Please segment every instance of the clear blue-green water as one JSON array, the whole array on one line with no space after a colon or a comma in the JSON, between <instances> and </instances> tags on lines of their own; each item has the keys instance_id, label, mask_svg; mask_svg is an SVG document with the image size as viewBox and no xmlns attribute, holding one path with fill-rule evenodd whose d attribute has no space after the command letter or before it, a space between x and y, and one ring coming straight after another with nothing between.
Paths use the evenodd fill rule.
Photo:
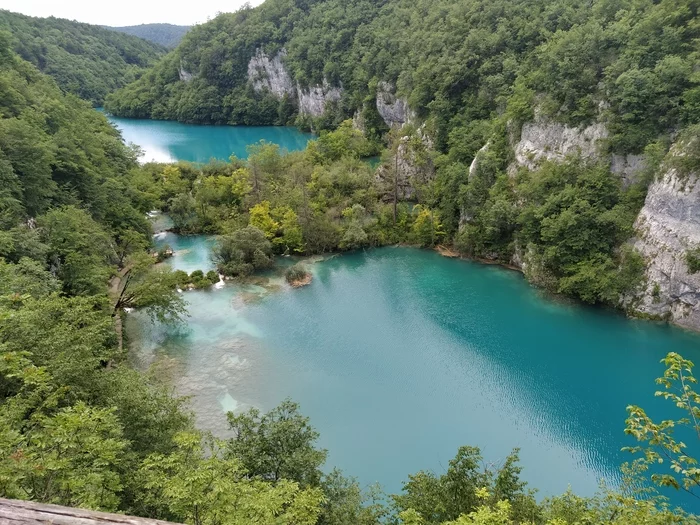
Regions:
<instances>
[{"instance_id":1,"label":"clear blue-green water","mask_svg":"<svg viewBox=\"0 0 700 525\"><path fill-rule=\"evenodd\" d=\"M302 132L294 127L263 126L259 127L235 126L212 126L185 124L177 122L142 119L128 119L108 116L109 120L120 130L126 143L138 144L144 151L143 162L151 161L162 162L186 161L202 163L215 159L220 160L228 160L232 154L241 159L247 158L246 146L263 140L279 145L283 150L292 151L303 150L314 135Z\"/></svg>"},{"instance_id":2,"label":"clear blue-green water","mask_svg":"<svg viewBox=\"0 0 700 525\"><path fill-rule=\"evenodd\" d=\"M148 325L140 314L131 315L127 324L135 358L144 366L154 362L171 372L178 391L192 396L198 424L225 435L224 410L269 409L288 396L299 403L321 434L321 445L329 450L328 467L337 466L366 484L378 481L389 492L399 491L408 474L425 468L442 473L460 445L479 445L489 463L501 460L513 447L520 447L525 479L543 495L562 493L569 485L578 493L592 495L602 477L612 484L619 480L619 465L631 457L620 448L634 443L623 432L627 404L641 404L654 416L673 416L662 401L654 398L654 379L664 371L659 361L669 350L699 361L700 336L651 322L629 320L617 313L548 298L527 284L520 274L502 268L440 257L434 252L405 248L386 248L338 256L310 265L315 278L310 286L290 290L274 273L264 285L227 285L222 289L186 293L190 315L187 327L177 330ZM168 263L177 268L209 267L208 251L211 241L201 237L178 237L170 234L166 241L178 252ZM677 493L672 501L699 510Z\"/></svg>"}]
</instances>

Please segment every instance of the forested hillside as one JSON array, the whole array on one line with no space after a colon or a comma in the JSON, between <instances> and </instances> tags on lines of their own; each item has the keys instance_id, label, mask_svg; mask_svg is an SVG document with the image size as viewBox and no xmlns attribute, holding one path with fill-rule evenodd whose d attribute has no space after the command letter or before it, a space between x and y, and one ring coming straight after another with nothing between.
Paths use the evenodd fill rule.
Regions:
<instances>
[{"instance_id":1,"label":"forested hillside","mask_svg":"<svg viewBox=\"0 0 700 525\"><path fill-rule=\"evenodd\" d=\"M153 23L151 24L142 24L133 26L115 27L106 26L112 30L141 38L165 47L171 49L178 45L191 26L182 26L164 23Z\"/></svg>"},{"instance_id":2,"label":"forested hillside","mask_svg":"<svg viewBox=\"0 0 700 525\"><path fill-rule=\"evenodd\" d=\"M53 77L63 90L77 95L95 105L101 105L107 94L135 80L165 52L164 48L136 37L119 33L97 26L56 18L37 18L0 10L0 31L10 31L13 49L24 59L35 65L43 72Z\"/></svg>"},{"instance_id":3,"label":"forested hillside","mask_svg":"<svg viewBox=\"0 0 700 525\"><path fill-rule=\"evenodd\" d=\"M587 4L568 0L516 1L453 0L425 1L389 0L385 2L324 0L309 1L269 0L257 8L245 8L193 28L179 47L140 81L114 96L109 107L114 114L147 116L197 122L240 123L239 106L247 104L262 123L271 121L264 97L256 96L247 87L248 62L260 48L272 57L284 47L284 63L294 81L305 87L327 83L344 88L336 111L347 117L376 95L379 81L395 83L396 91L421 118L431 120L437 149L468 161L491 133L495 118L507 113L521 121L531 118L534 110L566 123L579 124L602 119L609 123L613 133L611 146L618 151L639 152L653 139L682 125L699 121L700 88L693 65L697 59L697 5L693 1L609 0ZM179 68L192 75L191 82L180 81Z\"/></svg>"},{"instance_id":4,"label":"forested hillside","mask_svg":"<svg viewBox=\"0 0 700 525\"><path fill-rule=\"evenodd\" d=\"M227 417L233 438L218 440L195 429L183 400L175 398L158 378L131 370L121 343L120 321L124 308L140 308L162 322L178 323L184 313L183 296L176 291L177 275L154 266L155 258L148 254L151 230L145 214L153 206L169 207L181 230L219 228L224 233L218 254L224 270L240 276L268 258L257 246L266 243L268 253L298 248L308 241L310 250L361 246L369 239L364 227L379 239L387 232L411 232L430 243L438 226L430 211L420 207L414 220L405 206L393 220L389 203L377 204L367 165L357 158L372 152L372 144L348 123L296 156L283 157L269 144L254 145L250 162L215 163L200 167L185 165L137 165L135 152L126 147L104 117L74 95L62 93L54 81L14 53L7 33L0 36L0 383L0 496L131 514L199 525L237 525L256 523L288 525L471 524L573 525L579 523L694 525L698 520L670 508L642 483L646 463L627 470L620 491L604 488L593 498L580 498L569 492L538 503L522 479L516 450L497 465L485 464L478 448L462 446L442 474L422 472L409 476L400 495L386 496L376 487L365 488L336 470L325 470L326 451L318 447L318 434L291 400L264 414L256 410ZM644 442L667 436L638 407L631 407L626 430ZM692 364L669 355L667 384L670 389L678 379L693 384ZM692 468L663 476L661 484L687 483L690 491L697 478ZM383 206L384 222L372 226L360 202ZM305 217L263 198L277 199L286 191ZM581 180L591 199L600 183L594 171ZM693 465L683 446L670 453L682 465ZM348 222L344 236L330 217L336 212ZM315 225L300 237L299 223ZM649 449L646 462L656 463L657 456Z\"/></svg>"},{"instance_id":5,"label":"forested hillside","mask_svg":"<svg viewBox=\"0 0 700 525\"><path fill-rule=\"evenodd\" d=\"M697 72L699 26L697 1L605 0L588 4L566 0L512 1L457 0L368 2L268 0L260 6L222 15L189 31L180 45L139 80L109 96L105 107L116 115L230 124L293 124L331 130L348 118L373 143L391 151L377 174L379 200L415 203L439 217L442 233L432 241L452 244L463 254L506 263L522 268L532 283L594 303L603 302L635 310L635 293L659 285L643 278L645 261L625 243L635 234L633 224L644 203L647 188L678 131L700 122L700 79ZM419 212L408 212L409 228Z\"/></svg>"}]
</instances>

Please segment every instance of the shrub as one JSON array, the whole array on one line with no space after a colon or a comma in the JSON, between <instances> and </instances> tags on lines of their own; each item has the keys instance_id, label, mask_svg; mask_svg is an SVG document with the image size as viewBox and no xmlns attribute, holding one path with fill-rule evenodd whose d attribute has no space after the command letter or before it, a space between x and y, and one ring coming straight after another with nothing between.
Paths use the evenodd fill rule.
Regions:
<instances>
[{"instance_id":1,"label":"shrub","mask_svg":"<svg viewBox=\"0 0 700 525\"><path fill-rule=\"evenodd\" d=\"M688 269L691 274L694 274L700 271L700 246L695 248L687 251L685 255L685 258Z\"/></svg>"},{"instance_id":2,"label":"shrub","mask_svg":"<svg viewBox=\"0 0 700 525\"><path fill-rule=\"evenodd\" d=\"M306 279L310 274L302 264L296 264L285 271L285 278L288 283L294 283Z\"/></svg>"}]
</instances>

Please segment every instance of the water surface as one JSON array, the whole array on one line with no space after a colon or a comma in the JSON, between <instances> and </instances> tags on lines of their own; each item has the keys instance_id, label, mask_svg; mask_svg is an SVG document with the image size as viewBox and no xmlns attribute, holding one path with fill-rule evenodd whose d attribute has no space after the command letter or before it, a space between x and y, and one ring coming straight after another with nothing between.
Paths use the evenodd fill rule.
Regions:
<instances>
[{"instance_id":1,"label":"water surface","mask_svg":"<svg viewBox=\"0 0 700 525\"><path fill-rule=\"evenodd\" d=\"M185 124L179 122L144 119L130 119L108 116L109 120L121 131L125 142L139 145L144 151L143 161L169 162L182 161L205 163L212 159L228 160L232 154L241 159L247 158L246 146L263 140L279 145L283 150L290 151L303 150L313 135L309 133L305 133L294 127L258 126L254 127L242 126L220 126Z\"/></svg>"},{"instance_id":2,"label":"water surface","mask_svg":"<svg viewBox=\"0 0 700 525\"><path fill-rule=\"evenodd\" d=\"M626 405L641 404L654 416L664 404L653 396L655 378L664 371L658 360L671 350L698 361L699 336L671 327L627 319L615 313L550 299L528 285L518 273L497 267L443 258L435 253L406 248L387 248L339 256L313 265L313 284L293 291L277 276L266 286L228 284L222 289L186 293L191 318L185 331L148 326L139 315L130 316L128 326L135 356L144 366L155 361L166 364L180 392L192 395L199 424L225 434L224 410L270 409L288 396L299 403L321 434L321 445L329 449L328 466L338 466L365 484L378 481L390 492L398 491L408 474L425 468L442 473L461 444L480 446L488 462L499 462L514 447L520 447L525 479L543 495L559 494L570 486L579 494L593 494L601 478L617 483L620 463L631 458L619 449L633 442L623 433ZM178 238L170 234L169 244L184 247L169 264L182 269L209 264L205 237ZM674 501L691 509L693 504L674 493Z\"/></svg>"}]
</instances>

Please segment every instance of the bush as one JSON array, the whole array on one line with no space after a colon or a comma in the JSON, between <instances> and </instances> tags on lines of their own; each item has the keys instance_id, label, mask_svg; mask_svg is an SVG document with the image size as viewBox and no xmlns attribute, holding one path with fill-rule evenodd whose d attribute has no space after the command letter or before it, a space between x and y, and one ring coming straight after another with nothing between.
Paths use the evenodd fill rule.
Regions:
<instances>
[{"instance_id":1,"label":"bush","mask_svg":"<svg viewBox=\"0 0 700 525\"><path fill-rule=\"evenodd\" d=\"M296 264L285 271L285 277L287 282L291 284L297 282L302 281L307 278L310 274L302 264Z\"/></svg>"},{"instance_id":2,"label":"bush","mask_svg":"<svg viewBox=\"0 0 700 525\"><path fill-rule=\"evenodd\" d=\"M160 263L169 258L173 256L173 252L172 248L168 245L166 244L156 252L156 262Z\"/></svg>"},{"instance_id":3,"label":"bush","mask_svg":"<svg viewBox=\"0 0 700 525\"><path fill-rule=\"evenodd\" d=\"M687 251L685 255L686 262L688 269L691 274L694 274L700 271L700 246L695 248Z\"/></svg>"},{"instance_id":4,"label":"bush","mask_svg":"<svg viewBox=\"0 0 700 525\"><path fill-rule=\"evenodd\" d=\"M177 270L173 272L174 276L174 279L178 287L183 287L187 285L191 282L189 275L185 271L181 270Z\"/></svg>"},{"instance_id":5,"label":"bush","mask_svg":"<svg viewBox=\"0 0 700 525\"><path fill-rule=\"evenodd\" d=\"M271 243L267 239L261 230L253 226L248 226L234 232L233 234L221 237L213 252L213 258L220 273L229 276L243 276L248 275L258 270L270 267L273 263Z\"/></svg>"}]
</instances>

